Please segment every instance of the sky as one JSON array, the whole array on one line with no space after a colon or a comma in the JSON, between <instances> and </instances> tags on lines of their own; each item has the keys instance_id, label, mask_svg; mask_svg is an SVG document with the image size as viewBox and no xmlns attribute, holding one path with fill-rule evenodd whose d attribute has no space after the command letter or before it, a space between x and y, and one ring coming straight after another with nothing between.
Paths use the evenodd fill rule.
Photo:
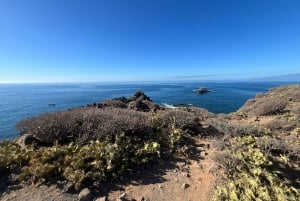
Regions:
<instances>
[{"instance_id":1,"label":"sky","mask_svg":"<svg viewBox=\"0 0 300 201\"><path fill-rule=\"evenodd\" d=\"M300 1L295 0L162 0L9 0L0 0L0 83L81 82L153 81L176 80L216 80L239 79L300 73Z\"/></svg>"}]
</instances>

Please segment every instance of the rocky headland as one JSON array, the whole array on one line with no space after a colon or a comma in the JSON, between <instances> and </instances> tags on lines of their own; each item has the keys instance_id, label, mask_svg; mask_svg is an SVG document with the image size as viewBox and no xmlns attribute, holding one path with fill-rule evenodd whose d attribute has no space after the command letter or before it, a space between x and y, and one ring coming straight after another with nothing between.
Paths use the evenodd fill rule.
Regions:
<instances>
[{"instance_id":1,"label":"rocky headland","mask_svg":"<svg viewBox=\"0 0 300 201\"><path fill-rule=\"evenodd\" d=\"M147 95L140 91L136 92L132 97L122 97L91 104L86 106L42 115L23 120L17 126L21 134L16 140L0 143L0 200L135 200L139 201L188 200L297 200L300 196L300 85L289 85L274 88L249 100L238 111L228 114L214 114L202 108L184 106L173 109L163 107L153 102Z\"/></svg>"}]
</instances>

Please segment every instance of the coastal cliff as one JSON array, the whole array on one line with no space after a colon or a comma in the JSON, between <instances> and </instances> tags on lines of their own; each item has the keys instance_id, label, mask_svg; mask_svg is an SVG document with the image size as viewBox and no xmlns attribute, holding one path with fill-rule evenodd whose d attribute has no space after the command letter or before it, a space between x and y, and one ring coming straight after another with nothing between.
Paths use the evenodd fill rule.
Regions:
<instances>
[{"instance_id":1,"label":"coastal cliff","mask_svg":"<svg viewBox=\"0 0 300 201\"><path fill-rule=\"evenodd\" d=\"M270 89L266 94L259 94L254 98L249 100L236 112L228 114L214 114L204 109L195 107L178 107L174 109L166 108L154 103L147 95L140 91L135 93L132 97L122 97L91 104L86 106L42 115L23 120L17 125L22 135L14 141L2 142L0 148L0 180L1 200L24 200L29 199L44 200L186 200L297 200L300 195L300 85L289 85Z\"/></svg>"}]
</instances>

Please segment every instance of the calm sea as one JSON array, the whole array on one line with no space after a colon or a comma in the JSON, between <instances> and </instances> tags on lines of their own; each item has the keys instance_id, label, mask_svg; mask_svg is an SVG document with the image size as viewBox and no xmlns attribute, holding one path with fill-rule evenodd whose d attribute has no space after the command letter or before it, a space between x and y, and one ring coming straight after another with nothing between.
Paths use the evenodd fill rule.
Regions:
<instances>
[{"instance_id":1,"label":"calm sea","mask_svg":"<svg viewBox=\"0 0 300 201\"><path fill-rule=\"evenodd\" d=\"M123 96L127 97L132 95L135 91L140 90L144 91L155 102L160 104L165 103L174 105L177 104L192 104L192 105L205 108L214 113L227 113L235 111L244 104L247 99L254 97L258 93L265 92L270 88L288 83L269 82L259 83L234 82L236 83L221 82L215 83L210 82L206 83L164 83L156 84L152 83L136 84L98 84L94 83L74 84L18 84L0 85L0 140L16 137L19 133L15 128L16 123L25 118L48 112L66 109L79 106L83 106L90 103L102 101L106 99ZM207 87L213 91L209 93L200 95L192 91L200 87ZM49 104L56 104L50 107Z\"/></svg>"}]
</instances>

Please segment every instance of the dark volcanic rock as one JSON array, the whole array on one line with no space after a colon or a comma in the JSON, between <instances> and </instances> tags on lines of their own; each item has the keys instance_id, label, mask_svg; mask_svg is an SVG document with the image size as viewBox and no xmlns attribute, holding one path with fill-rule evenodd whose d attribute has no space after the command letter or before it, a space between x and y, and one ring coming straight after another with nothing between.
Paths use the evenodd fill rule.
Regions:
<instances>
[{"instance_id":1,"label":"dark volcanic rock","mask_svg":"<svg viewBox=\"0 0 300 201\"><path fill-rule=\"evenodd\" d=\"M202 87L193 91L197 92L195 93L202 94L210 92L210 90L206 88Z\"/></svg>"},{"instance_id":2,"label":"dark volcanic rock","mask_svg":"<svg viewBox=\"0 0 300 201\"><path fill-rule=\"evenodd\" d=\"M144 94L145 93L141 91L137 91L133 96L128 99L131 101L143 101L145 100L153 102L152 101L148 96Z\"/></svg>"},{"instance_id":3,"label":"dark volcanic rock","mask_svg":"<svg viewBox=\"0 0 300 201\"><path fill-rule=\"evenodd\" d=\"M114 99L110 100L105 100L103 103L104 106L108 106L122 108L127 108L127 101L125 101L118 99Z\"/></svg>"},{"instance_id":4,"label":"dark volcanic rock","mask_svg":"<svg viewBox=\"0 0 300 201\"><path fill-rule=\"evenodd\" d=\"M128 105L128 109L133 109L139 111L148 111L151 109L142 101L131 101Z\"/></svg>"},{"instance_id":5,"label":"dark volcanic rock","mask_svg":"<svg viewBox=\"0 0 300 201\"><path fill-rule=\"evenodd\" d=\"M127 99L126 97L120 97L103 101L102 104L105 107L127 108L129 109L146 112L159 110L160 108L161 107L157 104L153 103L151 99L141 91L136 91L135 94Z\"/></svg>"}]
</instances>

